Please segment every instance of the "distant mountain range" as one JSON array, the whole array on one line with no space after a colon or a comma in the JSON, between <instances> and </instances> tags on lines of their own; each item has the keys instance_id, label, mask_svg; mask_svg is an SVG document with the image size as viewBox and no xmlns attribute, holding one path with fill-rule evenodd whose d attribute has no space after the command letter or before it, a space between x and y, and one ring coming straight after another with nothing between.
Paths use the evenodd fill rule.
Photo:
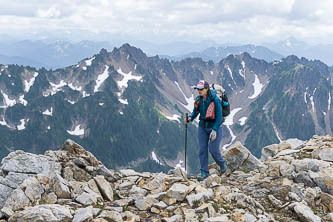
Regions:
<instances>
[{"instance_id":1,"label":"distant mountain range","mask_svg":"<svg viewBox=\"0 0 333 222\"><path fill-rule=\"evenodd\" d=\"M35 67L39 68L44 67L48 69L53 69L66 67L76 63L83 59L88 57L99 52L101 48L112 49L112 44L105 42L100 42L82 41L78 43L72 43L65 41L59 41L50 43L43 41L32 41L27 40L18 42L4 43L0 44L0 64L15 64Z\"/></svg>"},{"instance_id":2,"label":"distant mountain range","mask_svg":"<svg viewBox=\"0 0 333 222\"><path fill-rule=\"evenodd\" d=\"M195 57L201 58L206 61L212 60L213 61L217 63L231 54L236 55L237 55L241 54L245 52L249 53L252 57L260 59L262 59L269 62L277 60L279 60L284 56L282 55L272 51L265 47L252 45L248 44L250 45L232 46L216 47L212 47L208 48L201 52L194 52L180 56L160 56L162 57L177 61L187 58L197 58Z\"/></svg>"},{"instance_id":3,"label":"distant mountain range","mask_svg":"<svg viewBox=\"0 0 333 222\"><path fill-rule=\"evenodd\" d=\"M331 66L333 65L333 44L321 44L311 45L304 42L291 37L292 38L287 38L286 40L278 42L274 44L271 43L263 44L266 47L272 50L285 56L291 55L295 55L299 57L303 57L314 60L319 60Z\"/></svg>"},{"instance_id":4,"label":"distant mountain range","mask_svg":"<svg viewBox=\"0 0 333 222\"><path fill-rule=\"evenodd\" d=\"M262 59L268 62L277 61L284 57L291 55L295 55L299 57L305 57L309 59L315 59L323 61L329 65L333 65L333 45L318 45L312 46L293 38L289 38L274 44L270 43L261 45L253 45L249 44L245 45L227 44L220 45L210 41L205 41L198 43L176 42L165 44L154 44L143 41L135 41L135 45L139 46L147 55L152 56L158 55L162 58L166 58L171 60L178 61L187 58L201 58L205 61L213 60L216 64L231 54L236 55L246 52L255 58ZM120 46L119 40L112 40L109 42L83 41L76 43L72 43L68 41L50 41L42 40L35 41L25 40L23 41L5 41L0 43L0 64L15 64L39 68L44 67L48 69L54 69L66 67L76 63L79 61L99 52L102 47L110 51L115 47Z\"/></svg>"},{"instance_id":5,"label":"distant mountain range","mask_svg":"<svg viewBox=\"0 0 333 222\"><path fill-rule=\"evenodd\" d=\"M294 56L289 56L278 61L270 62L254 58L248 52L228 56L217 63L199 58L188 58L178 61L172 61L155 56L149 57L140 49L126 44L109 52L104 49L98 53L65 68L50 70L14 65L0 65L0 157L1 158L13 150L20 149L31 152L41 153L48 149L57 149L68 137L87 147L110 168L119 168L130 167L139 170L157 171L169 169L184 161L184 126L181 120L185 113L192 112L194 99L198 93L190 87L203 78L211 83L221 83L227 92L231 103L231 113L227 118L223 126L223 149L227 148L236 141L241 141L255 156L260 156L262 147L291 138L307 140L315 134L320 135L332 134L333 120L331 96L333 92L332 82L333 70L324 63ZM188 168L193 172L198 169L196 134L196 121L188 128Z\"/></svg>"}]
</instances>

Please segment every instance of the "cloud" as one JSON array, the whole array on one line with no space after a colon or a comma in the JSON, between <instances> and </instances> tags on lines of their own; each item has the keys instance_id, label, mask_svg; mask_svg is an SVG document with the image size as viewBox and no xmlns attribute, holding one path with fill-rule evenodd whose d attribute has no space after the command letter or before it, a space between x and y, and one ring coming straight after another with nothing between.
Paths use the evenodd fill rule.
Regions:
<instances>
[{"instance_id":1,"label":"cloud","mask_svg":"<svg viewBox=\"0 0 333 222\"><path fill-rule=\"evenodd\" d=\"M0 10L0 24L2 28L0 32L15 33L31 31L36 32L41 30L54 31L64 30L72 32L74 30L85 30L97 34L108 32L118 35L128 35L134 38L154 40L161 39L178 40L176 39L197 40L210 39L219 42L232 42L257 43L269 40L273 41L286 38L292 35L303 40L310 40L331 42L332 37L333 11L333 2L329 0L281 0L277 1L243 0L224 1L220 0L185 0L181 1L171 0L167 1L147 0L32 0L28 3L15 0L2 0L2 6Z\"/></svg>"}]
</instances>

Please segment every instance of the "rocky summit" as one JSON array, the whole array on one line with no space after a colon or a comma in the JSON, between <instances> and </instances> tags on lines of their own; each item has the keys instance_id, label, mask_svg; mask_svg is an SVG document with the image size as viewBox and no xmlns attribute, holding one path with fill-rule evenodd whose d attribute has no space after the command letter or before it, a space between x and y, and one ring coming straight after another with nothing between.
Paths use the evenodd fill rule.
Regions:
<instances>
[{"instance_id":1,"label":"rocky summit","mask_svg":"<svg viewBox=\"0 0 333 222\"><path fill-rule=\"evenodd\" d=\"M200 183L195 176L188 176L179 168L171 170L167 173L157 173L137 172L131 169L125 169L117 171L108 169L93 155L78 144L71 140L66 140L61 149L46 151L43 156L20 151L12 152L2 160L0 168L0 195L1 221L73 221L77 222L88 221L229 221L244 221L248 222L257 221L304 221L308 222L333 221L333 136L313 136L309 141L287 140L280 143L267 146L262 149L262 159L258 159L251 154L248 149L238 142L223 152L227 161L228 169L222 176L215 164L210 165L210 176Z\"/></svg>"}]
</instances>

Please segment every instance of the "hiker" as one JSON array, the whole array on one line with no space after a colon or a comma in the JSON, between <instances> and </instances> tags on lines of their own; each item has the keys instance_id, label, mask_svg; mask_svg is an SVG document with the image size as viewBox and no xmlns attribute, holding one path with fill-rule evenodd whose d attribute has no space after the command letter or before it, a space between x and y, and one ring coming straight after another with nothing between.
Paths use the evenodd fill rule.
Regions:
<instances>
[{"instance_id":1,"label":"hiker","mask_svg":"<svg viewBox=\"0 0 333 222\"><path fill-rule=\"evenodd\" d=\"M220 173L225 173L227 168L225 160L220 151L219 147L222 140L222 128L220 127L222 123L222 108L220 100L216 95L216 90L209 90L209 83L201 79L194 88L198 90L199 96L196 98L193 111L189 118L183 119L186 125L189 121L193 121L198 115L200 113L200 119L198 131L198 142L199 150L200 170L201 172L198 180L202 181L209 176L208 161L208 149L217 164L220 168Z\"/></svg>"}]
</instances>

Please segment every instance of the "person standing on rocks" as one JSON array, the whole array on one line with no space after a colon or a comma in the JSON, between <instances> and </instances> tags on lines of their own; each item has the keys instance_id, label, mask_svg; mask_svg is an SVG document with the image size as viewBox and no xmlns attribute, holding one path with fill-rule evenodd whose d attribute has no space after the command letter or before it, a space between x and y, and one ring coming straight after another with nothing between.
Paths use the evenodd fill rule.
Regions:
<instances>
[{"instance_id":1,"label":"person standing on rocks","mask_svg":"<svg viewBox=\"0 0 333 222\"><path fill-rule=\"evenodd\" d=\"M196 98L193 111L189 118L184 119L185 124L193 120L200 114L200 119L198 131L199 161L200 159L200 175L197 179L201 181L209 176L208 161L208 149L215 161L220 167L221 173L225 173L227 168L225 160L220 151L219 147L222 140L222 130L221 126L222 122L222 108L220 99L216 95L216 90L209 90L209 83L201 79L194 88L198 90L199 96Z\"/></svg>"}]
</instances>

